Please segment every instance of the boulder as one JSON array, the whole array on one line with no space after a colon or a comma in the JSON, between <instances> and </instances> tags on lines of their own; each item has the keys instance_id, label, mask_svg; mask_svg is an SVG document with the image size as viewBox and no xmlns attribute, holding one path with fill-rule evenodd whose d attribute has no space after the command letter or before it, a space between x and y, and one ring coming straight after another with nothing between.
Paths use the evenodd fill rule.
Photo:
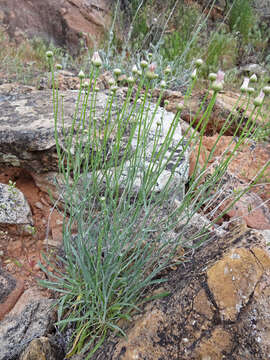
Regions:
<instances>
[{"instance_id":1,"label":"boulder","mask_svg":"<svg viewBox=\"0 0 270 360\"><path fill-rule=\"evenodd\" d=\"M46 41L51 42L58 46L64 47L70 50L74 54L78 53L82 47L95 47L104 37L110 26L111 20L110 0L29 0L1 0L0 16L8 34L11 39L15 39L18 43L25 38L40 38Z\"/></svg>"},{"instance_id":2,"label":"boulder","mask_svg":"<svg viewBox=\"0 0 270 360\"><path fill-rule=\"evenodd\" d=\"M29 205L23 194L20 190L16 188L14 183L10 183L9 185L3 184L0 183L0 225L15 231L16 232L25 233L23 232L30 233L26 230L33 225L32 213Z\"/></svg>"},{"instance_id":3,"label":"boulder","mask_svg":"<svg viewBox=\"0 0 270 360\"><path fill-rule=\"evenodd\" d=\"M165 284L166 290L171 290L171 295L163 300L157 300L147 305L142 315L138 315L127 329L127 338L121 339L112 338L93 356L93 360L125 360L140 359L149 360L168 359L196 360L209 359L214 360L225 359L240 360L267 359L270 351L269 337L270 323L269 319L270 291L269 277L270 271L270 255L264 248L264 240L259 234L252 230L247 231L242 228L223 237L206 243L194 253L192 259L179 267L169 281L168 285Z\"/></svg>"},{"instance_id":4,"label":"boulder","mask_svg":"<svg viewBox=\"0 0 270 360\"><path fill-rule=\"evenodd\" d=\"M43 297L36 288L33 288L26 290L10 313L0 322L0 360L11 360L18 357L31 341L36 338L39 338L48 334L53 331L53 324L55 321L55 312L53 308L54 300Z\"/></svg>"},{"instance_id":5,"label":"boulder","mask_svg":"<svg viewBox=\"0 0 270 360\"><path fill-rule=\"evenodd\" d=\"M62 351L56 345L51 342L49 338L45 337L40 337L40 338L32 340L30 344L28 346L19 357L19 360L38 360L42 359L47 360L60 360L64 358L64 355Z\"/></svg>"},{"instance_id":6,"label":"boulder","mask_svg":"<svg viewBox=\"0 0 270 360\"><path fill-rule=\"evenodd\" d=\"M54 134L55 129L54 125L53 104L51 91L42 91L29 94L3 94L2 112L0 119L0 164L6 166L18 166L26 169L32 173L46 173L58 169L58 162ZM160 191L170 176L172 170L176 166L174 173L175 180L182 185L182 189L188 177L188 152L181 154L185 142L175 150L174 147L181 138L181 128L178 124L171 145L166 152L163 163L167 159L171 159L160 175L157 181L156 191ZM154 105L149 104L148 114L149 124L152 114L156 114L155 115L150 127L149 134L146 146L147 152L145 157L143 167L146 168L149 164L154 146L157 153L161 148L174 116L174 114L160 108L156 109ZM66 130L71 127L76 102L78 95L78 91L67 91L59 93L59 98L63 95L64 107L64 121ZM95 113L98 127L104 125L101 121L107 99L108 92L104 91L97 94ZM132 144L132 148L135 152L139 132L137 127ZM125 177L129 167L129 162L126 161L123 177ZM112 109L112 113L115 118L118 108L114 105ZM134 185L140 187L140 175ZM126 135L124 135L122 145L124 149ZM61 125L58 126L59 134L61 139ZM80 114L76 120L76 127L80 120ZM111 131L111 139L113 143L114 131ZM158 125L160 130L157 137L156 134ZM64 143L60 140L62 148L65 148ZM117 101L123 101L120 95ZM88 113L89 109L87 109L86 119L88 119Z\"/></svg>"}]
</instances>

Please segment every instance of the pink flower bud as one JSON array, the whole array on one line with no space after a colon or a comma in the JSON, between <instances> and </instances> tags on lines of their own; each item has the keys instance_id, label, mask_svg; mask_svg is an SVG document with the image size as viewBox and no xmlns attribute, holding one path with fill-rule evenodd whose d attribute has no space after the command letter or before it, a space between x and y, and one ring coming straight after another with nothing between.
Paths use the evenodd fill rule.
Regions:
<instances>
[{"instance_id":1,"label":"pink flower bud","mask_svg":"<svg viewBox=\"0 0 270 360\"><path fill-rule=\"evenodd\" d=\"M149 71L151 72L155 72L157 65L156 67L156 63L151 63L149 66Z\"/></svg>"}]
</instances>

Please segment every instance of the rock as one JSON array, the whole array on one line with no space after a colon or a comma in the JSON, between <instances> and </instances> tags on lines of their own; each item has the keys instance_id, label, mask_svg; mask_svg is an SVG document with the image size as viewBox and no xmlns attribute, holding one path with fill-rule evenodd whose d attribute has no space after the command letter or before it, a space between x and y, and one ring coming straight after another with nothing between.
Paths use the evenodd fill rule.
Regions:
<instances>
[{"instance_id":1,"label":"rock","mask_svg":"<svg viewBox=\"0 0 270 360\"><path fill-rule=\"evenodd\" d=\"M53 360L59 360L64 358L64 355L62 351L56 346L51 344L49 338L45 337L40 337L40 338L32 340L31 342L19 357L19 360Z\"/></svg>"},{"instance_id":2,"label":"rock","mask_svg":"<svg viewBox=\"0 0 270 360\"><path fill-rule=\"evenodd\" d=\"M267 71L264 67L258 64L248 64L239 68L239 72L247 76L251 76L254 74L255 74L262 77L265 75L266 75Z\"/></svg>"},{"instance_id":3,"label":"rock","mask_svg":"<svg viewBox=\"0 0 270 360\"><path fill-rule=\"evenodd\" d=\"M245 109L246 103L242 107L238 106L237 110L235 110L235 105L238 100L240 95L238 93L230 91L225 91L219 93L212 111L209 117L205 130L205 135L210 136L214 135L220 131L231 113L235 115L230 117L231 123L224 133L224 135L234 135L235 132L239 125L239 121L243 118L243 119L237 133L239 135L247 122L249 116L253 116L254 120L256 115L252 114L253 106L252 101L245 113L244 118L243 116L243 109ZM181 114L181 118L188 123L193 123L193 127L197 126L207 108L210 102L212 94L212 90L207 96L201 109L199 109L206 94L205 91L193 91L192 96L187 99L185 103L186 105ZM177 101L174 101L173 98L166 108L170 111L176 112L178 103L184 101L184 96L178 94ZM268 116L262 112L261 115L256 116L256 120L257 124L264 123L264 119ZM203 122L199 127L201 130Z\"/></svg>"},{"instance_id":4,"label":"rock","mask_svg":"<svg viewBox=\"0 0 270 360\"><path fill-rule=\"evenodd\" d=\"M11 97L7 96L2 108L2 112L0 120L0 163L9 166L15 164L27 169L32 173L46 173L57 170L58 165L54 135L54 125L52 97L51 92L47 91L43 91ZM188 154L181 155L182 144L175 151L173 148L181 138L181 129L178 124L172 143L172 147L169 148L164 156L163 164L165 160L170 158L169 162L158 178L156 188L157 192L161 190L169 177L175 164L177 164L174 174L175 181L182 185L181 193L188 174ZM145 162L139 165L147 169L151 157L151 153L155 145L157 153L163 144L167 132L173 119L174 115L159 107L156 112L154 120L151 125L147 147L147 152ZM64 96L65 109L64 114L64 118L66 129L70 128L73 116L78 93L73 91L66 91L59 94ZM97 93L96 108L96 119L101 120L107 99L106 91ZM137 129L132 144L133 151L136 147L137 141L138 127ZM155 110L155 106L150 104L149 113L149 120ZM129 162L127 161L124 168L123 177L125 177L129 168ZM158 122L160 127L160 132L159 136L155 138L155 134ZM140 177L138 174L136 186L140 186ZM121 148L125 146L125 136ZM118 109L113 106L113 113Z\"/></svg>"},{"instance_id":5,"label":"rock","mask_svg":"<svg viewBox=\"0 0 270 360\"><path fill-rule=\"evenodd\" d=\"M46 335L52 331L55 318L55 312L52 306L54 304L54 300L43 297L36 289L32 288L25 291L13 309L4 319L0 324L0 360L11 360L17 357L27 346L32 340Z\"/></svg>"},{"instance_id":6,"label":"rock","mask_svg":"<svg viewBox=\"0 0 270 360\"><path fill-rule=\"evenodd\" d=\"M8 185L0 183L0 224L10 229L20 233L27 232L27 227L33 225L33 221L30 207L22 192L13 185L15 184L10 184Z\"/></svg>"},{"instance_id":7,"label":"rock","mask_svg":"<svg viewBox=\"0 0 270 360\"><path fill-rule=\"evenodd\" d=\"M11 310L16 303L19 297L20 297L24 290L24 283L20 279L16 279L11 275L4 271L0 265L0 320L2 320L7 313Z\"/></svg>"},{"instance_id":8,"label":"rock","mask_svg":"<svg viewBox=\"0 0 270 360\"><path fill-rule=\"evenodd\" d=\"M110 7L111 3L109 0L38 0L3 0L0 8L4 9L2 17L9 37L18 43L27 38L40 38L48 42L53 42L55 45L68 48L74 55L80 51L82 46L92 48L96 47L96 44L103 40L104 36L109 29L111 21Z\"/></svg>"},{"instance_id":9,"label":"rock","mask_svg":"<svg viewBox=\"0 0 270 360\"><path fill-rule=\"evenodd\" d=\"M228 170L235 178L234 188L237 189L239 185L243 187L243 185L252 182L270 158L270 145L267 143L263 144L247 142L246 144L241 145L235 155L232 157L228 166ZM222 136L218 142L212 156L207 166L210 168L216 160L218 163L221 156L225 150L228 150L228 155L231 154L234 148L235 144L233 137L229 136ZM270 174L270 167L267 167L263 175L259 180L256 186L252 187L252 192L255 192L266 203L264 204L270 208L269 198L270 190L269 178ZM218 134L210 137L204 136L202 140L202 149L199 158L199 167L201 168L204 166L205 162L218 139ZM194 171L198 149L198 148L197 146L190 154L190 176ZM256 202L260 200L258 198Z\"/></svg>"},{"instance_id":10,"label":"rock","mask_svg":"<svg viewBox=\"0 0 270 360\"><path fill-rule=\"evenodd\" d=\"M211 241L195 251L192 261L186 263L177 270L167 286L167 290L171 290L172 294L167 298L153 302L147 305L143 314L137 316L127 330L127 338L123 339L112 338L93 356L93 360L131 360L135 359L154 360L160 359L167 360L189 360L210 359L215 360L222 359L241 360L268 359L270 351L269 335L270 325L270 314L269 310L270 300L269 293L270 255L263 249L264 243L262 237L253 231L246 231L242 231L229 234L222 238Z\"/></svg>"},{"instance_id":11,"label":"rock","mask_svg":"<svg viewBox=\"0 0 270 360\"><path fill-rule=\"evenodd\" d=\"M268 207L258 195L250 191L242 196L233 206L232 208L228 210L226 214L231 218L241 218L249 227L260 230L270 230L270 212ZM221 207L220 205L221 210L225 209L233 198L231 198L230 201L225 201Z\"/></svg>"}]
</instances>

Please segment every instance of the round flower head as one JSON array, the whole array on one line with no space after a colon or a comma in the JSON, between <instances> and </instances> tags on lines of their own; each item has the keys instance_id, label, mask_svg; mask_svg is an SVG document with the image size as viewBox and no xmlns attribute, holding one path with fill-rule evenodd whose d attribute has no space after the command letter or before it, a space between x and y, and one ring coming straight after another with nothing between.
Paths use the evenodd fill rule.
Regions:
<instances>
[{"instance_id":1,"label":"round flower head","mask_svg":"<svg viewBox=\"0 0 270 360\"><path fill-rule=\"evenodd\" d=\"M134 77L131 76L127 78L127 79L128 84L132 84L130 85L134 84L135 80Z\"/></svg>"},{"instance_id":2,"label":"round flower head","mask_svg":"<svg viewBox=\"0 0 270 360\"><path fill-rule=\"evenodd\" d=\"M264 98L265 95L263 91L261 90L258 96L255 98L253 102L255 107L262 105Z\"/></svg>"},{"instance_id":3,"label":"round flower head","mask_svg":"<svg viewBox=\"0 0 270 360\"><path fill-rule=\"evenodd\" d=\"M166 100L164 100L164 104L166 107L169 103L169 102L166 98Z\"/></svg>"},{"instance_id":4,"label":"round flower head","mask_svg":"<svg viewBox=\"0 0 270 360\"><path fill-rule=\"evenodd\" d=\"M162 89L166 88L166 83L163 79L160 83L160 85Z\"/></svg>"},{"instance_id":5,"label":"round flower head","mask_svg":"<svg viewBox=\"0 0 270 360\"><path fill-rule=\"evenodd\" d=\"M113 71L116 76L118 77L121 73L121 69L117 68L116 67Z\"/></svg>"},{"instance_id":6,"label":"round flower head","mask_svg":"<svg viewBox=\"0 0 270 360\"><path fill-rule=\"evenodd\" d=\"M257 78L256 74L253 74L250 78L250 82L257 82Z\"/></svg>"},{"instance_id":7,"label":"round flower head","mask_svg":"<svg viewBox=\"0 0 270 360\"><path fill-rule=\"evenodd\" d=\"M265 95L269 95L270 93L270 86L266 86L261 90L263 91Z\"/></svg>"},{"instance_id":8,"label":"round flower head","mask_svg":"<svg viewBox=\"0 0 270 360\"><path fill-rule=\"evenodd\" d=\"M132 70L132 72L135 76L138 72L138 70L136 65L133 65Z\"/></svg>"},{"instance_id":9,"label":"round flower head","mask_svg":"<svg viewBox=\"0 0 270 360\"><path fill-rule=\"evenodd\" d=\"M47 51L46 53L46 57L49 58L53 57L53 52L51 51Z\"/></svg>"},{"instance_id":10,"label":"round flower head","mask_svg":"<svg viewBox=\"0 0 270 360\"><path fill-rule=\"evenodd\" d=\"M182 111L184 108L184 104L181 102L177 104L176 107L177 111Z\"/></svg>"},{"instance_id":11,"label":"round flower head","mask_svg":"<svg viewBox=\"0 0 270 360\"><path fill-rule=\"evenodd\" d=\"M198 68L202 66L203 64L203 60L201 59L197 59L195 63L195 66Z\"/></svg>"},{"instance_id":12,"label":"round flower head","mask_svg":"<svg viewBox=\"0 0 270 360\"><path fill-rule=\"evenodd\" d=\"M108 81L109 86L111 87L115 85L115 80L112 78L111 77Z\"/></svg>"},{"instance_id":13,"label":"round flower head","mask_svg":"<svg viewBox=\"0 0 270 360\"><path fill-rule=\"evenodd\" d=\"M249 94L253 94L255 91L255 89L251 87L248 87L247 90L248 95Z\"/></svg>"},{"instance_id":14,"label":"round flower head","mask_svg":"<svg viewBox=\"0 0 270 360\"><path fill-rule=\"evenodd\" d=\"M91 60L93 65L97 67L100 67L102 65L102 61L98 52L96 52L98 51L94 52Z\"/></svg>"},{"instance_id":15,"label":"round flower head","mask_svg":"<svg viewBox=\"0 0 270 360\"><path fill-rule=\"evenodd\" d=\"M62 65L58 63L58 64L55 65L56 69L58 70L62 70Z\"/></svg>"},{"instance_id":16,"label":"round flower head","mask_svg":"<svg viewBox=\"0 0 270 360\"><path fill-rule=\"evenodd\" d=\"M141 68L146 68L148 66L148 62L144 60L143 60L140 62Z\"/></svg>"},{"instance_id":17,"label":"round flower head","mask_svg":"<svg viewBox=\"0 0 270 360\"><path fill-rule=\"evenodd\" d=\"M82 79L86 76L85 75L83 71L81 69L78 75L79 78Z\"/></svg>"},{"instance_id":18,"label":"round flower head","mask_svg":"<svg viewBox=\"0 0 270 360\"><path fill-rule=\"evenodd\" d=\"M208 77L210 81L215 81L217 77L217 74L215 73L209 73Z\"/></svg>"},{"instance_id":19,"label":"round flower head","mask_svg":"<svg viewBox=\"0 0 270 360\"><path fill-rule=\"evenodd\" d=\"M223 88L224 79L225 73L223 71L219 70L216 75L217 75L216 79L213 83L212 85L212 89L216 92L218 92L222 90Z\"/></svg>"},{"instance_id":20,"label":"round flower head","mask_svg":"<svg viewBox=\"0 0 270 360\"><path fill-rule=\"evenodd\" d=\"M89 81L85 81L83 85L85 87L83 88L88 88L90 83Z\"/></svg>"}]
</instances>

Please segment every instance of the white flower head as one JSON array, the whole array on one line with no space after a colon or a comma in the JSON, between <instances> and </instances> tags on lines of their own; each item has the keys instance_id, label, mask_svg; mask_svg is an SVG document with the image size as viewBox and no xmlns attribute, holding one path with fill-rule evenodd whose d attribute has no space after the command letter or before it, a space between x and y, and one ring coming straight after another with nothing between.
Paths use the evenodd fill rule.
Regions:
<instances>
[{"instance_id":1,"label":"white flower head","mask_svg":"<svg viewBox=\"0 0 270 360\"><path fill-rule=\"evenodd\" d=\"M265 95L269 95L270 93L270 86L266 86L261 90L263 91Z\"/></svg>"},{"instance_id":2,"label":"white flower head","mask_svg":"<svg viewBox=\"0 0 270 360\"><path fill-rule=\"evenodd\" d=\"M240 88L241 92L247 92L247 91L249 84L250 79L248 77L244 77L243 83L241 87Z\"/></svg>"},{"instance_id":3,"label":"white flower head","mask_svg":"<svg viewBox=\"0 0 270 360\"><path fill-rule=\"evenodd\" d=\"M210 81L215 81L217 78L217 74L215 73L209 73L208 77Z\"/></svg>"},{"instance_id":4,"label":"white flower head","mask_svg":"<svg viewBox=\"0 0 270 360\"><path fill-rule=\"evenodd\" d=\"M166 83L163 79L160 83L161 88L164 89L166 88Z\"/></svg>"},{"instance_id":5,"label":"white flower head","mask_svg":"<svg viewBox=\"0 0 270 360\"><path fill-rule=\"evenodd\" d=\"M85 78L85 75L83 71L81 69L78 75L79 78L81 79Z\"/></svg>"},{"instance_id":6,"label":"white flower head","mask_svg":"<svg viewBox=\"0 0 270 360\"><path fill-rule=\"evenodd\" d=\"M198 68L202 66L203 64L203 60L201 59L197 59L195 63L195 66Z\"/></svg>"},{"instance_id":7,"label":"white flower head","mask_svg":"<svg viewBox=\"0 0 270 360\"><path fill-rule=\"evenodd\" d=\"M132 72L135 76L138 72L138 70L136 65L133 65L132 70Z\"/></svg>"},{"instance_id":8,"label":"white flower head","mask_svg":"<svg viewBox=\"0 0 270 360\"><path fill-rule=\"evenodd\" d=\"M253 82L257 82L257 78L256 74L254 74L250 77L250 81Z\"/></svg>"},{"instance_id":9,"label":"white flower head","mask_svg":"<svg viewBox=\"0 0 270 360\"><path fill-rule=\"evenodd\" d=\"M259 94L254 100L254 102L253 102L255 107L262 105L264 98L265 94L262 89Z\"/></svg>"},{"instance_id":10,"label":"white flower head","mask_svg":"<svg viewBox=\"0 0 270 360\"><path fill-rule=\"evenodd\" d=\"M197 75L197 69L194 69L191 75L191 79L194 80L196 79Z\"/></svg>"},{"instance_id":11,"label":"white flower head","mask_svg":"<svg viewBox=\"0 0 270 360\"><path fill-rule=\"evenodd\" d=\"M121 73L121 69L117 68L116 67L113 71L116 76L118 77Z\"/></svg>"},{"instance_id":12,"label":"white flower head","mask_svg":"<svg viewBox=\"0 0 270 360\"><path fill-rule=\"evenodd\" d=\"M100 56L98 52L96 52L98 51L94 52L91 60L93 65L97 67L100 67L102 65L102 61Z\"/></svg>"},{"instance_id":13,"label":"white flower head","mask_svg":"<svg viewBox=\"0 0 270 360\"><path fill-rule=\"evenodd\" d=\"M49 58L53 57L53 52L51 51L47 51L46 53L46 57Z\"/></svg>"}]
</instances>

